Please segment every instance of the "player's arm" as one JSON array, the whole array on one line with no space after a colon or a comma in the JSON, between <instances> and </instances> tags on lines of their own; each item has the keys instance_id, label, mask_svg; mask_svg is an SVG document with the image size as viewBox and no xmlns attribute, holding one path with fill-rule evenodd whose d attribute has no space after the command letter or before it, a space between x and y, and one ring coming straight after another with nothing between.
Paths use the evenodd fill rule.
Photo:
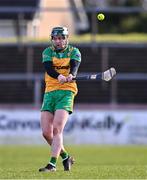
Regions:
<instances>
[{"instance_id":1,"label":"player's arm","mask_svg":"<svg viewBox=\"0 0 147 180\"><path fill-rule=\"evenodd\" d=\"M75 79L77 75L77 74L81 61L81 54L79 50L80 49L74 48L74 50L72 51L70 63L70 70L68 78L67 76L67 81L70 82L72 82L74 77Z\"/></svg>"},{"instance_id":2,"label":"player's arm","mask_svg":"<svg viewBox=\"0 0 147 180\"><path fill-rule=\"evenodd\" d=\"M51 76L53 78L57 79L60 74L54 69L52 61L48 61L43 63L44 65L45 70L49 76ZM70 61L70 73L68 73L73 75L73 77L76 77L78 71L79 65L80 67L80 62L73 59Z\"/></svg>"},{"instance_id":3,"label":"player's arm","mask_svg":"<svg viewBox=\"0 0 147 180\"><path fill-rule=\"evenodd\" d=\"M71 58L70 65L70 74L72 74L75 78L76 76L80 65L80 61L79 61L72 59Z\"/></svg>"},{"instance_id":4,"label":"player's arm","mask_svg":"<svg viewBox=\"0 0 147 180\"><path fill-rule=\"evenodd\" d=\"M44 66L45 70L49 76L51 76L53 78L58 79L56 78L60 75L59 74L55 69L53 66L52 57L52 52L50 48L47 48L43 51L42 56L42 62Z\"/></svg>"},{"instance_id":5,"label":"player's arm","mask_svg":"<svg viewBox=\"0 0 147 180\"><path fill-rule=\"evenodd\" d=\"M70 71L68 77L66 78L68 82L72 82L74 77L75 79L78 71L79 65L80 67L80 62L76 60L72 59L70 61Z\"/></svg>"},{"instance_id":6,"label":"player's arm","mask_svg":"<svg viewBox=\"0 0 147 180\"><path fill-rule=\"evenodd\" d=\"M63 76L63 75L58 73L54 68L53 66L53 62L51 61L47 61L43 63L44 65L45 71L46 69L47 74L53 78L58 79L59 82L61 83L65 83L67 81L65 76Z\"/></svg>"},{"instance_id":7,"label":"player's arm","mask_svg":"<svg viewBox=\"0 0 147 180\"><path fill-rule=\"evenodd\" d=\"M66 77L61 74L60 74L54 69L52 59L52 53L50 48L47 48L43 51L42 56L43 57L42 62L43 63L46 73L47 71L47 74L53 78L58 79L59 82L62 83L66 82Z\"/></svg>"},{"instance_id":8,"label":"player's arm","mask_svg":"<svg viewBox=\"0 0 147 180\"><path fill-rule=\"evenodd\" d=\"M60 74L55 70L53 66L53 62L51 61L47 61L43 63L45 70L49 76L51 76L53 78L57 79Z\"/></svg>"},{"instance_id":9,"label":"player's arm","mask_svg":"<svg viewBox=\"0 0 147 180\"><path fill-rule=\"evenodd\" d=\"M59 73L54 69L52 59L52 52L50 48L47 48L43 51L42 56L42 62L44 66L45 70L49 76L51 76L53 78L57 79L57 78L59 75Z\"/></svg>"}]
</instances>

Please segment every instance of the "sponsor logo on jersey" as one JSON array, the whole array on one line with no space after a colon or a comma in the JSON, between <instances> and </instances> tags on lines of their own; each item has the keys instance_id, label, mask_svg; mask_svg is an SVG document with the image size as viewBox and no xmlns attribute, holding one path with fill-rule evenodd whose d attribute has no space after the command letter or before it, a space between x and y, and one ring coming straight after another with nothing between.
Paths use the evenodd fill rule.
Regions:
<instances>
[{"instance_id":1,"label":"sponsor logo on jersey","mask_svg":"<svg viewBox=\"0 0 147 180\"><path fill-rule=\"evenodd\" d=\"M69 69L70 68L69 64L68 66L52 66L56 69Z\"/></svg>"}]
</instances>

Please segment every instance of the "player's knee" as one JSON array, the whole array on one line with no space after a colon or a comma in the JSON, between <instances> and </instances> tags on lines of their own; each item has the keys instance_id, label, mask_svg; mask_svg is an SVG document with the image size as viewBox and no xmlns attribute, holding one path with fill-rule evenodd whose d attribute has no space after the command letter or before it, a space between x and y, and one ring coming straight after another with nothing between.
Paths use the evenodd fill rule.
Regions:
<instances>
[{"instance_id":1,"label":"player's knee","mask_svg":"<svg viewBox=\"0 0 147 180\"><path fill-rule=\"evenodd\" d=\"M58 134L61 134L61 132L60 128L54 127L53 130L53 134L54 136Z\"/></svg>"},{"instance_id":2,"label":"player's knee","mask_svg":"<svg viewBox=\"0 0 147 180\"><path fill-rule=\"evenodd\" d=\"M47 132L43 132L42 134L45 139L49 141L53 140L51 139L53 138L51 133Z\"/></svg>"},{"instance_id":3,"label":"player's knee","mask_svg":"<svg viewBox=\"0 0 147 180\"><path fill-rule=\"evenodd\" d=\"M58 128L53 128L53 134L54 136L58 134L59 132Z\"/></svg>"}]
</instances>

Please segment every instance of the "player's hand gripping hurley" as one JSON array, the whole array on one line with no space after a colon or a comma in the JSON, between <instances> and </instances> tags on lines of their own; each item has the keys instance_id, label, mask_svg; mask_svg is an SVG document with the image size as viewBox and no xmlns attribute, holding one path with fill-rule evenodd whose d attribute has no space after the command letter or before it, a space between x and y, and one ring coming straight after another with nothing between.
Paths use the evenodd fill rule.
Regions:
<instances>
[{"instance_id":1,"label":"player's hand gripping hurley","mask_svg":"<svg viewBox=\"0 0 147 180\"><path fill-rule=\"evenodd\" d=\"M75 80L82 80L80 81L85 80L100 80L109 81L116 75L116 71L115 68L111 67L111 68L101 73L88 75L78 76L75 78L72 79Z\"/></svg>"}]
</instances>

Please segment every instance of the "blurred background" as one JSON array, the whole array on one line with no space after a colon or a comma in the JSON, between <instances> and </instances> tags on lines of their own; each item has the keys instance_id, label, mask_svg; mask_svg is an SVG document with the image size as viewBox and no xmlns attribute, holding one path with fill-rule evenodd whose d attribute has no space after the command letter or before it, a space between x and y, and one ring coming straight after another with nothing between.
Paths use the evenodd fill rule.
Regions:
<instances>
[{"instance_id":1,"label":"blurred background","mask_svg":"<svg viewBox=\"0 0 147 180\"><path fill-rule=\"evenodd\" d=\"M111 67L115 67L117 72L116 78L110 82L96 81L90 82L78 82L79 92L75 100L75 109L73 115L71 115L65 130L65 142L69 144L73 143L116 144L147 144L147 57L147 0L0 0L0 144L39 144L45 142L41 136L40 123L40 110L44 88L44 69L42 65L42 52L50 43L50 32L53 27L58 26L67 26L70 34L70 44L74 45L79 48L82 54L82 62L79 70L79 74L94 73L104 71ZM98 21L97 16L98 13L105 13L105 21Z\"/></svg>"}]
</instances>

